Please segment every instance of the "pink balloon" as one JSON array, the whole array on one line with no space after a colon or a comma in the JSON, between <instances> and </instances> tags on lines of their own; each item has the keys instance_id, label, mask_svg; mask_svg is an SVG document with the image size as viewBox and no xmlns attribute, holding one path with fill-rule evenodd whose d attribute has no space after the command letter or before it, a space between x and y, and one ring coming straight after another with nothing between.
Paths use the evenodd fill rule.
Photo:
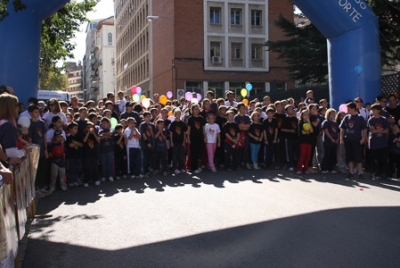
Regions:
<instances>
[{"instance_id":1,"label":"pink balloon","mask_svg":"<svg viewBox=\"0 0 400 268\"><path fill-rule=\"evenodd\" d=\"M341 111L347 113L348 113L347 105L345 104L341 104L339 107L339 111Z\"/></svg>"},{"instance_id":2,"label":"pink balloon","mask_svg":"<svg viewBox=\"0 0 400 268\"><path fill-rule=\"evenodd\" d=\"M197 100L200 101L201 101L202 97L201 94L197 93Z\"/></svg>"},{"instance_id":3,"label":"pink balloon","mask_svg":"<svg viewBox=\"0 0 400 268\"><path fill-rule=\"evenodd\" d=\"M131 90L132 95L136 94L137 93L136 89L137 91L137 87L135 86L133 86L132 85Z\"/></svg>"},{"instance_id":4,"label":"pink balloon","mask_svg":"<svg viewBox=\"0 0 400 268\"><path fill-rule=\"evenodd\" d=\"M193 97L193 96L192 92L186 92L185 97L185 98L187 101L191 101Z\"/></svg>"},{"instance_id":5,"label":"pink balloon","mask_svg":"<svg viewBox=\"0 0 400 268\"><path fill-rule=\"evenodd\" d=\"M170 91L168 91L166 95L168 99L171 99L173 97L173 93Z\"/></svg>"}]
</instances>

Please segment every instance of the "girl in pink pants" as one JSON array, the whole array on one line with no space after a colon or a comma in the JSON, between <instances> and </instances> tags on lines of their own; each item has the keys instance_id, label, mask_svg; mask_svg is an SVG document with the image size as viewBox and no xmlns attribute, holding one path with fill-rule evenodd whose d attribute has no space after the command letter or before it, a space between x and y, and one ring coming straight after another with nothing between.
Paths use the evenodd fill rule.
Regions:
<instances>
[{"instance_id":1,"label":"girl in pink pants","mask_svg":"<svg viewBox=\"0 0 400 268\"><path fill-rule=\"evenodd\" d=\"M212 172L216 172L215 164L214 161L214 157L217 146L219 147L220 145L220 129L218 124L215 124L215 120L216 118L214 114L210 113L209 113L207 117L207 122L208 122L205 126L204 131L205 129L205 140L208 158L208 165Z\"/></svg>"}]
</instances>

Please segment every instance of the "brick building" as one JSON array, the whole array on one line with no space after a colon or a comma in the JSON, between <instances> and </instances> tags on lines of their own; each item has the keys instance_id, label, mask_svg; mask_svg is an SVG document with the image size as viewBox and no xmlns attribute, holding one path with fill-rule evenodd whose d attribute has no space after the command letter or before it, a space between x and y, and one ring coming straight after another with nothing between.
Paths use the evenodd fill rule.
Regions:
<instances>
[{"instance_id":1,"label":"brick building","mask_svg":"<svg viewBox=\"0 0 400 268\"><path fill-rule=\"evenodd\" d=\"M154 93L164 94L168 91L172 91L176 97L177 92L194 91L204 94L208 89L214 90L217 97L223 97L226 90L232 90L240 97L240 91L248 82L253 85L252 95L277 90L284 90L293 84L288 78L283 61L277 59L277 55L267 51L263 44L269 40L283 39L283 35L274 23L280 13L289 18L293 17L293 6L289 1L269 0L247 0L243 1L225 0L192 0L115 0L117 46L116 50L117 64L117 90L128 90L133 85L141 86L144 94L151 97Z\"/></svg>"}]
</instances>

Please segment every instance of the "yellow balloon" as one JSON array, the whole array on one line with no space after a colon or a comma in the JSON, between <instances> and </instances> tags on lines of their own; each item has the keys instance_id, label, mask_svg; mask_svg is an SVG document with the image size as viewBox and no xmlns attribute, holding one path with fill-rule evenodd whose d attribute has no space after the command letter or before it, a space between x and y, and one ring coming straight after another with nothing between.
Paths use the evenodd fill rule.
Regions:
<instances>
[{"instance_id":1,"label":"yellow balloon","mask_svg":"<svg viewBox=\"0 0 400 268\"><path fill-rule=\"evenodd\" d=\"M311 125L309 123L305 123L303 124L303 128L305 131L309 131L311 129Z\"/></svg>"},{"instance_id":2,"label":"yellow balloon","mask_svg":"<svg viewBox=\"0 0 400 268\"><path fill-rule=\"evenodd\" d=\"M243 99L242 102L243 104L248 105L249 102L248 99Z\"/></svg>"},{"instance_id":3,"label":"yellow balloon","mask_svg":"<svg viewBox=\"0 0 400 268\"><path fill-rule=\"evenodd\" d=\"M159 98L159 102L164 105L168 102L168 98L164 95L161 95Z\"/></svg>"},{"instance_id":4,"label":"yellow balloon","mask_svg":"<svg viewBox=\"0 0 400 268\"><path fill-rule=\"evenodd\" d=\"M147 97L145 95L141 95L140 100L142 101Z\"/></svg>"},{"instance_id":5,"label":"yellow balloon","mask_svg":"<svg viewBox=\"0 0 400 268\"><path fill-rule=\"evenodd\" d=\"M248 93L248 91L244 88L240 90L242 91L240 92L242 97L246 97Z\"/></svg>"}]
</instances>

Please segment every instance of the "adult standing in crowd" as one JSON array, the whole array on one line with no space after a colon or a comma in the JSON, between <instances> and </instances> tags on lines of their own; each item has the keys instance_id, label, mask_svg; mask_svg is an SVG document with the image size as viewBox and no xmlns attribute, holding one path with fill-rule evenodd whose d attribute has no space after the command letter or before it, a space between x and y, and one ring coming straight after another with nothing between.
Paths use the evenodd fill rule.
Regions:
<instances>
[{"instance_id":1,"label":"adult standing in crowd","mask_svg":"<svg viewBox=\"0 0 400 268\"><path fill-rule=\"evenodd\" d=\"M388 102L388 106L387 106L384 108L386 112L387 112L394 118L394 122L397 123L400 119L400 106L397 105L397 100L395 95L393 94L392 94L387 97Z\"/></svg>"},{"instance_id":2,"label":"adult standing in crowd","mask_svg":"<svg viewBox=\"0 0 400 268\"><path fill-rule=\"evenodd\" d=\"M354 99L354 103L355 103L359 113L364 119L366 121L367 121L370 115L368 111L363 107L363 99L359 97L357 97Z\"/></svg>"},{"instance_id":3,"label":"adult standing in crowd","mask_svg":"<svg viewBox=\"0 0 400 268\"><path fill-rule=\"evenodd\" d=\"M61 107L58 100L54 98L53 98L49 100L48 105L48 112L47 112L43 115L43 119L45 122L47 127L49 127L52 121L52 119L54 116L58 116L60 117L62 121L64 126L65 126L68 124L67 119L64 113L62 113L61 108Z\"/></svg>"},{"instance_id":4,"label":"adult standing in crowd","mask_svg":"<svg viewBox=\"0 0 400 268\"><path fill-rule=\"evenodd\" d=\"M127 102L124 96L124 92L123 91L119 91L117 95L118 96L118 100L116 100L115 104L119 105L118 106L119 112L120 114L124 112L125 110L125 106Z\"/></svg>"}]
</instances>

